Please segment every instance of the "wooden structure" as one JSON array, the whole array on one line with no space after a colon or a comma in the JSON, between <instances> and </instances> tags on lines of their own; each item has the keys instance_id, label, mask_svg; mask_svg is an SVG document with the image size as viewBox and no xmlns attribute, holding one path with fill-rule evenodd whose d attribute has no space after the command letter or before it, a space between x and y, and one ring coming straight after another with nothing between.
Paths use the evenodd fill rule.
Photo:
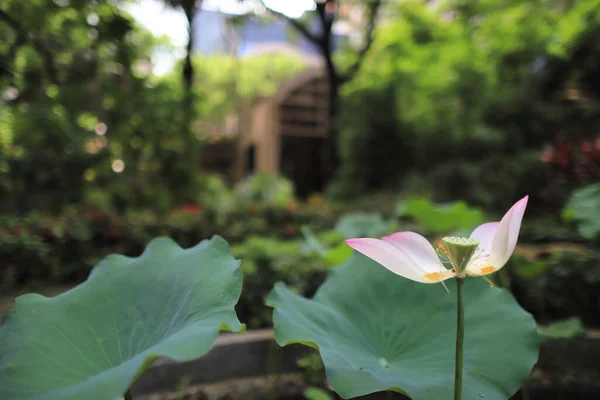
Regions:
<instances>
[{"instance_id":1,"label":"wooden structure","mask_svg":"<svg viewBox=\"0 0 600 400\"><path fill-rule=\"evenodd\" d=\"M305 71L283 85L274 97L258 100L247 115L241 117L240 134L238 141L234 177L240 179L254 172L260 171L282 174L294 182L298 195L302 196L321 191L324 187L328 178L329 143L327 139L328 129L328 105L329 87L324 68L313 68Z\"/></svg>"}]
</instances>

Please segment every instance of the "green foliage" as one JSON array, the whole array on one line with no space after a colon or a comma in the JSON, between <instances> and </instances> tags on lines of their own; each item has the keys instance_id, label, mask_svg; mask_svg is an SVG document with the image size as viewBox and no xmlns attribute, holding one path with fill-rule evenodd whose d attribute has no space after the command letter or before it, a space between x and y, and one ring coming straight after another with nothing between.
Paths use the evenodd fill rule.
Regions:
<instances>
[{"instance_id":1,"label":"green foliage","mask_svg":"<svg viewBox=\"0 0 600 400\"><path fill-rule=\"evenodd\" d=\"M304 393L304 397L305 396L307 400L332 400L332 396L326 391L325 390L313 387L309 387L311 388L306 389Z\"/></svg>"},{"instance_id":2,"label":"green foliage","mask_svg":"<svg viewBox=\"0 0 600 400\"><path fill-rule=\"evenodd\" d=\"M4 289L25 284L43 281L49 284L79 282L86 278L91 268L106 255L114 252L133 256L142 251L148 241L157 236L169 236L183 246L191 246L201 240L218 233L230 241L239 243L254 235L266 235L283 238L293 238L301 236L297 227L305 224L332 225L331 217L325 210L305 209L274 209L257 206L246 207L224 214L195 205L189 205L161 214L148 210L139 210L122 214L99 208L68 209L56 216L34 213L24 217L0 217L0 258L3 264L0 286Z\"/></svg>"},{"instance_id":3,"label":"green foliage","mask_svg":"<svg viewBox=\"0 0 600 400\"><path fill-rule=\"evenodd\" d=\"M282 82L291 78L307 67L302 59L290 55L270 54L266 56L255 56L238 59L229 56L217 55L208 57L204 56L197 56L193 58L196 79L195 83L198 99L195 105L200 117L205 122L223 122L230 112L236 111L236 107L249 104L260 98L275 95Z\"/></svg>"},{"instance_id":4,"label":"green foliage","mask_svg":"<svg viewBox=\"0 0 600 400\"><path fill-rule=\"evenodd\" d=\"M456 325L455 296L450 295L439 285L425 285L398 277L368 258L355 253L348 263L333 271L312 300L295 295L282 283L278 283L266 302L274 308L275 340L282 346L299 343L315 348L321 353L330 386L345 399L387 390L403 393L418 399L452 398L454 371L454 355L455 330L448 328ZM470 280L465 285L465 341L464 398L507 399L519 389L527 378L538 357L538 336L535 323L531 315L521 309L509 293L501 289L490 288L483 280ZM456 288L454 280L449 280L446 284L452 293Z\"/></svg>"},{"instance_id":5,"label":"green foliage","mask_svg":"<svg viewBox=\"0 0 600 400\"><path fill-rule=\"evenodd\" d=\"M256 173L237 184L236 191L243 202L250 203L257 203L262 204L268 207L284 207L289 205L295 200L294 195L294 187L292 182L285 178L277 175L266 173Z\"/></svg>"},{"instance_id":6,"label":"green foliage","mask_svg":"<svg viewBox=\"0 0 600 400\"><path fill-rule=\"evenodd\" d=\"M3 11L17 23L8 25L17 35L11 45L16 55L5 54L9 61L5 82L0 82L1 92L11 87L18 95L6 104L7 123L3 125L4 135L10 139L9 144L0 149L4 163L0 176L6 183L1 189L3 198L9 198L1 206L3 212L24 212L34 209L58 211L65 204L77 203L88 199L88 191L99 188L107 192L112 205L121 206L125 203L140 204L154 187L169 189L168 199L185 197L185 192L193 176L178 155L187 154L184 137L183 119L179 110L180 86L154 79L149 73L151 52L157 47L167 45L137 26L128 14L112 3L85 1L72 2L68 5L42 1L21 2L10 0L3 3ZM121 160L125 168L122 173L115 173L112 168L114 160ZM28 35L19 39L21 29ZM168 178L175 173L178 179Z\"/></svg>"},{"instance_id":7,"label":"green foliage","mask_svg":"<svg viewBox=\"0 0 600 400\"><path fill-rule=\"evenodd\" d=\"M547 271L550 265L546 260L535 259L537 260L528 260L523 257L516 255L514 255L510 262L514 273L518 277L523 279L528 280L541 277Z\"/></svg>"},{"instance_id":8,"label":"green foliage","mask_svg":"<svg viewBox=\"0 0 600 400\"><path fill-rule=\"evenodd\" d=\"M594 327L598 326L597 316L600 311L600 255L598 251L589 249L582 253L570 251L557 251L549 253L531 261L516 257L505 267L511 274L511 289L521 305L535 316L540 323L555 321L571 317L578 317L587 326Z\"/></svg>"},{"instance_id":9,"label":"green foliage","mask_svg":"<svg viewBox=\"0 0 600 400\"><path fill-rule=\"evenodd\" d=\"M571 11L562 16L558 24L555 37L549 48L551 53L562 57L568 57L576 47L577 43L581 36L582 30L590 26L594 27L600 24L600 1L596 0L582 1L574 2Z\"/></svg>"},{"instance_id":10,"label":"green foliage","mask_svg":"<svg viewBox=\"0 0 600 400\"><path fill-rule=\"evenodd\" d=\"M18 298L16 307L0 328L0 397L14 399L107 399L120 397L142 373L159 357L167 357L179 361L187 361L200 357L209 351L220 330L242 332L244 327L237 318L234 307L239 298L242 285L242 276L238 261L233 258L226 242L221 237L216 237L185 251L171 240L164 238L153 240L140 257L134 259L112 254L95 267L87 281L72 290L54 298L30 294Z\"/></svg>"},{"instance_id":11,"label":"green foliage","mask_svg":"<svg viewBox=\"0 0 600 400\"><path fill-rule=\"evenodd\" d=\"M578 233L576 228L570 224L565 224L559 215L541 217L524 219L521 228L520 237L519 241L525 241L529 243L540 243L561 242L582 243L588 241L581 237Z\"/></svg>"},{"instance_id":12,"label":"green foliage","mask_svg":"<svg viewBox=\"0 0 600 400\"><path fill-rule=\"evenodd\" d=\"M306 248L313 253L321 258L325 262L328 267L334 267L343 264L351 255L354 250L345 243L341 241L343 237L338 234L339 230L334 232L336 245L332 248L325 248L316 236L308 226L304 226L301 231L306 241Z\"/></svg>"},{"instance_id":13,"label":"green foliage","mask_svg":"<svg viewBox=\"0 0 600 400\"><path fill-rule=\"evenodd\" d=\"M532 193L532 205L540 206L555 209L561 206L567 193L564 187L555 184L556 178L550 167L539 162L539 154L535 151L524 151L514 155L491 155L483 160L449 161L424 173L415 173L402 182L405 192L425 195L441 202L454 201L459 198L472 206L478 206L490 212L502 213L519 198L525 193ZM490 171L493 171L493 179L490 178Z\"/></svg>"},{"instance_id":14,"label":"green foliage","mask_svg":"<svg viewBox=\"0 0 600 400\"><path fill-rule=\"evenodd\" d=\"M167 214L157 214L150 211L138 211L121 215L101 209L71 210L56 218L34 213L25 218L0 219L0 259L4 260L0 280L0 290L8 290L34 284L75 284L85 279L95 264L108 254L117 252L131 257L141 253L148 241L157 236L168 236L185 247L192 246L200 240L218 233L232 243L233 255L243 260L244 291L238 306L238 313L252 328L263 327L270 323L271 313L264 305L264 300L276 281L285 280L303 295L311 295L322 281L329 266L328 262L307 249L296 227L309 224L331 226L330 217L322 211L255 208L244 209L237 213L218 215L211 211L190 205ZM333 231L319 233L319 238L326 246L339 245L342 239Z\"/></svg>"},{"instance_id":15,"label":"green foliage","mask_svg":"<svg viewBox=\"0 0 600 400\"><path fill-rule=\"evenodd\" d=\"M375 39L357 77L344 86L338 124L340 131L340 149L343 161L332 194L347 197L377 188L385 188L434 197L438 202L459 199L498 212L525 188L527 192L536 193L545 207L554 209L560 208L568 191L556 181L557 170L539 160L542 148L558 136L595 137L600 99L597 80L592 71L598 64L600 54L594 46L600 36L598 0L586 0L575 2L513 1L506 3L491 0L463 7L463 2L446 2L440 8L418 1L404 1L388 7L388 20L377 29ZM586 173L579 171L578 181L585 181ZM564 93L574 90L576 98Z\"/></svg>"},{"instance_id":16,"label":"green foliage","mask_svg":"<svg viewBox=\"0 0 600 400\"><path fill-rule=\"evenodd\" d=\"M284 280L299 293L311 296L324 278L327 268L321 259L302 249L303 242L301 240L283 241L265 237L254 237L250 236L243 242L232 247L233 254L242 260L242 270L244 274L244 289L237 310L241 318L247 321L248 326L252 328L262 327L271 321L271 311L264 307L264 302L268 293L277 281Z\"/></svg>"},{"instance_id":17,"label":"green foliage","mask_svg":"<svg viewBox=\"0 0 600 400\"><path fill-rule=\"evenodd\" d=\"M395 185L402 176L401 172L416 168L429 168L457 155L472 152L474 157L482 140L498 144L501 139L497 132L482 126L481 119L494 84L488 61L468 40L460 24L444 21L437 13L420 2L403 2L391 23L380 28L368 58L364 64L360 75L345 88L345 106L342 110L341 129L347 139L345 151L346 168L353 168L344 177L355 180L352 188L359 192L363 185Z\"/></svg>"},{"instance_id":18,"label":"green foliage","mask_svg":"<svg viewBox=\"0 0 600 400\"><path fill-rule=\"evenodd\" d=\"M327 252L326 248L322 246L318 239L313 232L310 227L306 226L301 227L301 232L304 237L306 241L306 247L315 253L322 256L328 253Z\"/></svg>"},{"instance_id":19,"label":"green foliage","mask_svg":"<svg viewBox=\"0 0 600 400\"><path fill-rule=\"evenodd\" d=\"M341 217L336 225L335 229L345 238L370 237L380 237L392 233L394 228L392 223L383 219L382 215L378 213L362 212L347 213Z\"/></svg>"},{"instance_id":20,"label":"green foliage","mask_svg":"<svg viewBox=\"0 0 600 400\"><path fill-rule=\"evenodd\" d=\"M585 333L585 329L580 319L578 318L570 318L545 326L538 327L538 331L542 340L545 341L560 339L568 339L580 336Z\"/></svg>"},{"instance_id":21,"label":"green foliage","mask_svg":"<svg viewBox=\"0 0 600 400\"><path fill-rule=\"evenodd\" d=\"M352 253L352 249L345 243L340 243L335 247L328 251L323 257L324 261L326 262L327 266L332 267L337 266L342 264L348 260Z\"/></svg>"},{"instance_id":22,"label":"green foliage","mask_svg":"<svg viewBox=\"0 0 600 400\"><path fill-rule=\"evenodd\" d=\"M574 191L569 199L563 212L563 215L566 220L573 220L577 222L579 234L587 239L595 239L599 237L600 233L600 184L592 184Z\"/></svg>"},{"instance_id":23,"label":"green foliage","mask_svg":"<svg viewBox=\"0 0 600 400\"><path fill-rule=\"evenodd\" d=\"M319 354L315 352L304 356L298 359L297 366L302 369L304 378L307 383L310 384L318 385L323 383L324 373L324 366L321 358Z\"/></svg>"},{"instance_id":24,"label":"green foliage","mask_svg":"<svg viewBox=\"0 0 600 400\"><path fill-rule=\"evenodd\" d=\"M85 203L101 207L131 208L148 206L163 213L174 206L197 200L201 186L197 179L200 163L192 163L208 141L221 138L231 126L228 116L262 97L274 94L281 83L306 67L305 63L296 57L285 55L248 57L241 59L225 56L193 58L197 71L194 86L194 121L191 133L183 101L185 96L178 70L162 78L152 75L152 58L156 51L165 52L174 49L165 39L158 39L138 25L123 8L113 3L84 0L67 2L6 0L1 3L0 36L7 39L0 46L0 58L7 61L0 68L0 197L0 213L25 213L32 210L60 211L65 204ZM115 169L113 162L122 163L123 170Z\"/></svg>"},{"instance_id":25,"label":"green foliage","mask_svg":"<svg viewBox=\"0 0 600 400\"><path fill-rule=\"evenodd\" d=\"M199 195L198 200L201 205L207 209L212 211L218 216L222 216L223 217L234 212L239 203L234 192L229 188L220 175L214 174L203 175L199 183Z\"/></svg>"},{"instance_id":26,"label":"green foliage","mask_svg":"<svg viewBox=\"0 0 600 400\"><path fill-rule=\"evenodd\" d=\"M469 207L465 202L461 201L448 204L435 204L425 198L412 198L405 201L399 202L397 206L397 214L400 216L406 216L414 219L430 233L434 234L453 233L470 235L471 231L483 222L483 213L480 209Z\"/></svg>"}]
</instances>

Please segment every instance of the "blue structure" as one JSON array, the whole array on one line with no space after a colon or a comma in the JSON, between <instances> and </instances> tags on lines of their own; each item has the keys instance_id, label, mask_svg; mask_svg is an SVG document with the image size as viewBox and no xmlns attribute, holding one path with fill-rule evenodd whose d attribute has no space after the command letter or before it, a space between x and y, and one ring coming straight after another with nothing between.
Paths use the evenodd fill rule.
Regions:
<instances>
[{"instance_id":1,"label":"blue structure","mask_svg":"<svg viewBox=\"0 0 600 400\"><path fill-rule=\"evenodd\" d=\"M210 10L202 10L196 17L194 21L195 30L194 51L207 55L216 54L234 54L234 45L233 36L237 41L237 55L242 56L253 53L258 46L269 44L286 44L309 56L320 56L318 49L301 35L293 31L285 21L276 20L271 22L264 21L258 18L244 17L234 25L228 20L238 16ZM333 49L338 48L345 36L334 35L333 42ZM315 20L311 27L311 32L318 32L320 23Z\"/></svg>"}]
</instances>

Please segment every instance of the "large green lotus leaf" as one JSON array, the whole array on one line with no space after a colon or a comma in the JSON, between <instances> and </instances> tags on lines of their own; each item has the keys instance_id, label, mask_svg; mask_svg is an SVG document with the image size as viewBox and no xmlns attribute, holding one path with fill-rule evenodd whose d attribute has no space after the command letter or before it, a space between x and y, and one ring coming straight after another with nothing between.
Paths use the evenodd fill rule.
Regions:
<instances>
[{"instance_id":1,"label":"large green lotus leaf","mask_svg":"<svg viewBox=\"0 0 600 400\"><path fill-rule=\"evenodd\" d=\"M278 283L267 299L267 303L274 308L275 340L282 346L294 343L300 343L316 348L321 353L330 385L343 399L391 389L417 400L447 400L453 398L456 320L456 286L453 280L446 281L450 294L439 284L432 285L417 283L395 275L363 255L355 252L348 262L334 270L312 299L302 298L289 291L284 284ZM504 290L490 287L484 280L472 278L465 282L465 339L463 399L481 399L492 400L507 399L522 386L538 357L539 340L535 323L530 314L521 309L510 294Z\"/></svg>"},{"instance_id":2,"label":"large green lotus leaf","mask_svg":"<svg viewBox=\"0 0 600 400\"><path fill-rule=\"evenodd\" d=\"M241 292L242 276L238 260L234 259L225 240L217 236L190 249L182 249L169 238L154 239L140 257L132 258L116 255L109 256L94 269L86 282L61 295L51 298L30 294L18 298L15 309L8 315L0 329L0 400L70 400L112 400L122 395L137 377L159 357L167 357L179 361L195 359L208 352L221 329L241 332L244 328L237 318L234 309Z\"/></svg>"}]
</instances>

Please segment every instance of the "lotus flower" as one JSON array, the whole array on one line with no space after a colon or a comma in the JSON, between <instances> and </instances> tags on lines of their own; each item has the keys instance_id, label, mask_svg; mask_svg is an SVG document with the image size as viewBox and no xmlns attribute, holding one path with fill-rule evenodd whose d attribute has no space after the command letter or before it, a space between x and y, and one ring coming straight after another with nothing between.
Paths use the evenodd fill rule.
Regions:
<instances>
[{"instance_id":1,"label":"lotus flower","mask_svg":"<svg viewBox=\"0 0 600 400\"><path fill-rule=\"evenodd\" d=\"M436 249L422 236L413 232L399 232L379 239L371 238L361 238L349 239L345 241L350 247L372 259L397 275L422 283L438 283L453 277L463 278L468 275L484 277L501 269L507 262L513 253L516 245L522 220L528 201L528 195L512 206L500 222L490 222L481 225L474 230L469 238L452 237L444 238L443 243ZM442 263L450 264L453 269L447 269Z\"/></svg>"}]
</instances>

